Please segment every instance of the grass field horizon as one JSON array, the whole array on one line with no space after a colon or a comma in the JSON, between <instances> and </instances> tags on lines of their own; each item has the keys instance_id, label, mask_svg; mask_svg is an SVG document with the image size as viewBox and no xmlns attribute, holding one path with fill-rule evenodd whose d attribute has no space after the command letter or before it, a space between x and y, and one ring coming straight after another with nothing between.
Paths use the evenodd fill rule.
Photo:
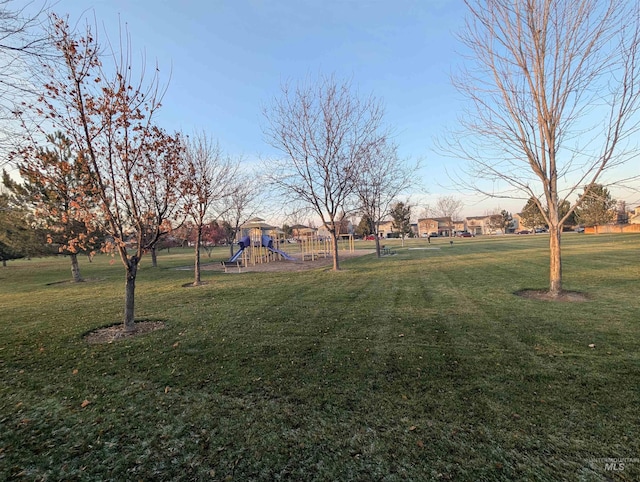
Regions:
<instances>
[{"instance_id":1,"label":"grass field horizon","mask_svg":"<svg viewBox=\"0 0 640 482\"><path fill-rule=\"evenodd\" d=\"M640 404L640 235L563 235L564 288L587 294L585 303L549 302L520 298L514 292L548 287L548 237L535 235L456 239L452 247L446 239L427 240L384 240L397 254L379 259L372 255L342 260L340 273L324 268L298 272L226 274L219 270L202 271L205 285L186 288L194 273L176 268L192 264L192 250L161 252L155 269L147 256L142 261L136 287L136 320L163 321L165 329L108 344L88 345L82 337L90 331L122 321L125 273L119 261L101 254L91 263L80 259L84 283L70 283L70 262L63 257L12 261L0 271L0 479L13 480L595 480L640 480L640 428L636 409ZM203 264L228 258L228 248L220 247ZM374 242L357 242L357 248L371 248Z\"/></svg>"}]
</instances>

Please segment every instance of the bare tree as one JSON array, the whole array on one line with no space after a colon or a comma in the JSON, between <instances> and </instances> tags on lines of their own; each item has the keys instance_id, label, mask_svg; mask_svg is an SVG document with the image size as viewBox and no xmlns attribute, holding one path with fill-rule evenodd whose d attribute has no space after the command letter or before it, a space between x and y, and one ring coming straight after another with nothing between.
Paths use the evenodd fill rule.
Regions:
<instances>
[{"instance_id":1,"label":"bare tree","mask_svg":"<svg viewBox=\"0 0 640 482\"><path fill-rule=\"evenodd\" d=\"M422 210L420 212L419 218L427 218L431 216L432 211L431 206L427 204L423 204Z\"/></svg>"},{"instance_id":2,"label":"bare tree","mask_svg":"<svg viewBox=\"0 0 640 482\"><path fill-rule=\"evenodd\" d=\"M45 66L45 73L50 78L43 88L39 103L33 106L33 110L67 137L87 165L90 180L82 188L97 200L97 210L85 212L85 221L102 222L112 241L106 245L118 253L125 269L125 296L124 329L134 330L134 307L135 285L139 263L144 253L153 247L161 233L166 211L155 209L150 205L148 194L156 179L167 178L167 186L178 186L177 172L181 146L178 136L170 136L153 123L162 95L157 74L147 83L142 72L138 80L133 79L134 73L128 42L119 45L118 53L112 52L113 64L103 69L96 35L88 25L82 36L71 30L66 19L52 15L52 29L55 46L60 55L60 62ZM84 192L80 189L75 195L83 196Z\"/></svg>"},{"instance_id":3,"label":"bare tree","mask_svg":"<svg viewBox=\"0 0 640 482\"><path fill-rule=\"evenodd\" d=\"M146 214L146 231L144 235L144 244L148 246L151 255L152 267L157 267L157 245L161 238L168 234L172 229L172 225L183 223L185 219L182 193L178 186L179 181L187 168L182 154L183 146L180 135L177 134L169 140L166 135L155 135L144 155L144 162L146 177L137 188L139 196L140 207Z\"/></svg>"},{"instance_id":4,"label":"bare tree","mask_svg":"<svg viewBox=\"0 0 640 482\"><path fill-rule=\"evenodd\" d=\"M462 201L456 199L452 196L443 196L438 198L434 205L430 209L432 216L446 220L449 230L449 236L453 236L454 227L454 223L457 218L459 218L463 205Z\"/></svg>"},{"instance_id":5,"label":"bare tree","mask_svg":"<svg viewBox=\"0 0 640 482\"><path fill-rule=\"evenodd\" d=\"M46 31L42 27L41 22L45 18L46 4L34 9L35 4L31 2L19 4L12 0L0 0L0 150L10 151L15 146L21 124L16 121L15 114L25 97L35 98L34 84L31 77L36 74L33 68L37 61L48 54L49 41ZM11 157L0 156L0 166L10 162Z\"/></svg>"},{"instance_id":6,"label":"bare tree","mask_svg":"<svg viewBox=\"0 0 640 482\"><path fill-rule=\"evenodd\" d=\"M338 82L332 77L322 77L315 84L305 85L299 84L294 90L286 85L282 87L282 95L263 111L266 121L264 131L267 142L284 154L284 158L268 165L269 180L292 203L304 205L312 209L329 231L333 244L333 270L339 270L338 244L338 228L342 219L340 214L351 211L346 205L354 191L358 170L385 139L385 133L381 131L383 112L380 102L373 97L359 98L353 90L349 81Z\"/></svg>"},{"instance_id":7,"label":"bare tree","mask_svg":"<svg viewBox=\"0 0 640 482\"><path fill-rule=\"evenodd\" d=\"M484 215L485 216L483 234L494 234L501 226L501 217L499 213L499 209L488 209L490 210L485 210Z\"/></svg>"},{"instance_id":8,"label":"bare tree","mask_svg":"<svg viewBox=\"0 0 640 482\"><path fill-rule=\"evenodd\" d=\"M194 281L194 285L201 285L201 269L200 262L201 246L203 229L208 220L216 218L216 208L220 209L223 199L231 194L232 188L232 182L237 172L237 165L223 155L219 144L214 142L204 133L197 133L186 142L186 162L187 166L182 184L186 201L186 209L194 225L195 238Z\"/></svg>"},{"instance_id":9,"label":"bare tree","mask_svg":"<svg viewBox=\"0 0 640 482\"><path fill-rule=\"evenodd\" d=\"M392 204L397 197L414 183L417 165L410 165L399 158L397 152L397 145L388 142L381 142L361 164L357 172L358 177L355 184L355 191L358 197L358 205L360 213L371 222L370 229L376 240L376 253L379 258L381 254L380 248L379 231L380 223L390 214Z\"/></svg>"},{"instance_id":10,"label":"bare tree","mask_svg":"<svg viewBox=\"0 0 640 482\"><path fill-rule=\"evenodd\" d=\"M638 51L640 47L640 3L621 0L530 0L526 1L498 0L481 1L465 0L469 14L461 39L468 50L469 65L455 81L456 86L470 101L470 108L461 119L462 130L448 146L453 153L470 161L470 170L475 180L490 180L498 191L474 183L475 188L487 195L536 200L550 230L550 294L557 297L562 291L561 233L564 222L581 203L597 180L635 155L632 140L638 129L640 70ZM570 210L561 215L559 207L583 186L588 186Z\"/></svg>"},{"instance_id":11,"label":"bare tree","mask_svg":"<svg viewBox=\"0 0 640 482\"><path fill-rule=\"evenodd\" d=\"M234 253L233 243L240 228L247 220L256 215L258 208L257 200L259 199L260 194L258 178L250 173L243 173L235 176L230 185L230 191L227 197L223 200L223 204L221 218L223 227L225 230L226 240L229 245L231 258Z\"/></svg>"}]
</instances>

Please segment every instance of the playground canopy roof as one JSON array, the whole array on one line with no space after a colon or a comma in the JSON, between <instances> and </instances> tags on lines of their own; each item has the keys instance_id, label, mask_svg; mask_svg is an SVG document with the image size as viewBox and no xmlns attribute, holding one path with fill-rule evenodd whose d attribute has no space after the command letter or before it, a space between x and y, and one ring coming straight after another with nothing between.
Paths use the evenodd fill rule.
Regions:
<instances>
[{"instance_id":1,"label":"playground canopy roof","mask_svg":"<svg viewBox=\"0 0 640 482\"><path fill-rule=\"evenodd\" d=\"M271 230L277 228L265 222L264 219L255 217L249 220L240 227L247 229L266 229Z\"/></svg>"}]
</instances>

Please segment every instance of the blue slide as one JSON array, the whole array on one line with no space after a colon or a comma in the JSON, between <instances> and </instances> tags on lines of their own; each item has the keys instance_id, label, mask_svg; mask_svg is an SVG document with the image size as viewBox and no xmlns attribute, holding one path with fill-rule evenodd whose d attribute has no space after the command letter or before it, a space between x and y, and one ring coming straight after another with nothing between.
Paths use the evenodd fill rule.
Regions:
<instances>
[{"instance_id":1,"label":"blue slide","mask_svg":"<svg viewBox=\"0 0 640 482\"><path fill-rule=\"evenodd\" d=\"M285 259L291 261L295 261L295 258L293 258L286 253L277 249L273 248L273 241L270 237L266 235L262 235L261 240L262 246L277 254L281 255ZM240 257L245 249L250 245L251 241L249 236L244 236L238 243L239 249L227 262L231 263L237 261Z\"/></svg>"},{"instance_id":2,"label":"blue slide","mask_svg":"<svg viewBox=\"0 0 640 482\"><path fill-rule=\"evenodd\" d=\"M241 256L244 249L244 247L242 247L226 262L230 262L231 263L237 261L237 259Z\"/></svg>"},{"instance_id":3,"label":"blue slide","mask_svg":"<svg viewBox=\"0 0 640 482\"><path fill-rule=\"evenodd\" d=\"M285 259L291 261L295 261L295 259L290 256L286 253L277 249L270 247L268 247L266 248L273 252L280 255Z\"/></svg>"},{"instance_id":4,"label":"blue slide","mask_svg":"<svg viewBox=\"0 0 640 482\"><path fill-rule=\"evenodd\" d=\"M245 236L238 242L239 248L239 249L227 262L231 263L237 261L240 256L241 256L244 249L250 245L250 238L249 236Z\"/></svg>"},{"instance_id":5,"label":"blue slide","mask_svg":"<svg viewBox=\"0 0 640 482\"><path fill-rule=\"evenodd\" d=\"M285 259L291 261L295 261L295 259L288 255L288 254L273 247L273 240L267 235L262 235L261 239L261 243L263 247L265 247L270 251L280 255Z\"/></svg>"}]
</instances>

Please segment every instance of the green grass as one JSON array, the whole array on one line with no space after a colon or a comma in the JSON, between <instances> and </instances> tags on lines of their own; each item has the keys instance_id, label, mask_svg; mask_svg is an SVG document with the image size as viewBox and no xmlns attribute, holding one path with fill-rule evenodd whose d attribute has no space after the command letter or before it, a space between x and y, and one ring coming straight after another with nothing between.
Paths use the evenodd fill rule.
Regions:
<instances>
[{"instance_id":1,"label":"green grass","mask_svg":"<svg viewBox=\"0 0 640 482\"><path fill-rule=\"evenodd\" d=\"M570 234L563 237L565 288L589 293L590 300L583 303L551 303L518 298L514 291L547 287L548 265L546 236L512 236L456 240L452 248L446 240L431 240L441 250L412 250L408 247L426 247L426 241L386 241L398 254L381 259L369 256L343 261L339 274L322 269L296 273L242 273L203 272L204 286L185 288L193 273L173 269L191 263L191 252L161 253L156 270L144 258L137 281L136 319L164 320L166 329L107 345L87 345L81 335L120 320L124 295L123 266L100 256L91 264L81 259L83 276L94 281L81 284L55 283L71 277L67 259L19 260L0 270L0 479L26 480L474 480L640 480L640 460L627 461L623 471L605 471L605 458L640 458L640 352L640 235L590 236ZM229 257L226 249L214 251L213 260Z\"/></svg>"}]
</instances>

